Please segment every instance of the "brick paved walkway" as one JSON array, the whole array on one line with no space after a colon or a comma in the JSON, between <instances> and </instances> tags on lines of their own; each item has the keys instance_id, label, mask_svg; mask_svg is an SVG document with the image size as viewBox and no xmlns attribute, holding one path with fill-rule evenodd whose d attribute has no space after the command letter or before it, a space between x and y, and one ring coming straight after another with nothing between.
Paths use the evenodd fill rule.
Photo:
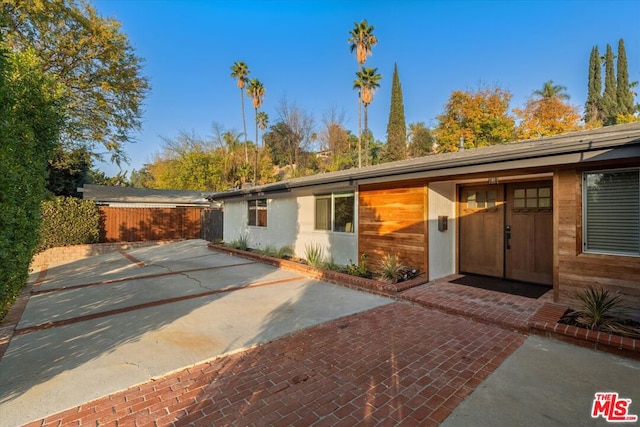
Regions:
<instances>
[{"instance_id":1,"label":"brick paved walkway","mask_svg":"<svg viewBox=\"0 0 640 427\"><path fill-rule=\"evenodd\" d=\"M402 302L385 306L323 324L238 354L224 357L100 399L31 424L30 426L89 425L95 426L172 425L336 426L343 425L436 425L447 417L455 407L524 342L525 337L517 332Z\"/></svg>"},{"instance_id":2,"label":"brick paved walkway","mask_svg":"<svg viewBox=\"0 0 640 427\"><path fill-rule=\"evenodd\" d=\"M538 300L505 293L490 291L453 283L450 283L461 275L452 275L428 284L409 289L400 294L401 298L415 302L426 307L435 308L451 314L462 315L480 322L497 325L509 329L514 329L524 333L528 332L528 320L547 302L552 302L552 289Z\"/></svg>"}]
</instances>

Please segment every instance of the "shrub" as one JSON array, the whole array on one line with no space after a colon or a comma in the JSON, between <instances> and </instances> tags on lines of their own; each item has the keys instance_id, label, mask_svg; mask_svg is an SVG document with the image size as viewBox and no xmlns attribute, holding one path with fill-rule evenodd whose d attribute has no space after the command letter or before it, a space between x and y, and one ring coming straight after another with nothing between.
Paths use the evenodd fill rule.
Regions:
<instances>
[{"instance_id":1,"label":"shrub","mask_svg":"<svg viewBox=\"0 0 640 427\"><path fill-rule=\"evenodd\" d=\"M63 109L59 100L54 98L58 92L53 82L40 72L36 57L30 52L19 53L7 50L0 40L0 207L0 295L0 319L2 319L28 279L29 265L37 247L39 238L38 232L40 221L40 205L45 196L45 188L47 163L58 140L59 132L63 124Z\"/></svg>"},{"instance_id":2,"label":"shrub","mask_svg":"<svg viewBox=\"0 0 640 427\"><path fill-rule=\"evenodd\" d=\"M336 263L334 258L332 255L328 260L323 263L323 268L328 270L337 271L342 271L344 268L340 265Z\"/></svg>"},{"instance_id":3,"label":"shrub","mask_svg":"<svg viewBox=\"0 0 640 427\"><path fill-rule=\"evenodd\" d=\"M42 222L40 228L40 243L37 250L41 251L53 247L95 243L99 241L100 225L100 213L94 201L77 199L72 197L58 197L42 202Z\"/></svg>"},{"instance_id":4,"label":"shrub","mask_svg":"<svg viewBox=\"0 0 640 427\"><path fill-rule=\"evenodd\" d=\"M376 273L381 281L392 283L397 283L402 277L407 267L402 263L397 255L384 255L378 262L376 266Z\"/></svg>"},{"instance_id":5,"label":"shrub","mask_svg":"<svg viewBox=\"0 0 640 427\"><path fill-rule=\"evenodd\" d=\"M580 303L580 308L574 312L577 321L582 324L591 329L598 329L603 326L619 320L623 316L622 303L622 297L618 294L612 294L603 288L591 286L581 291L576 293L575 296Z\"/></svg>"},{"instance_id":6,"label":"shrub","mask_svg":"<svg viewBox=\"0 0 640 427\"><path fill-rule=\"evenodd\" d=\"M575 294L580 306L577 310L573 310L568 316L574 319L580 325L593 330L597 330L636 338L640 338L640 329L631 325L625 320L626 312L623 306L623 300L621 295L612 293L608 290L598 287L591 286Z\"/></svg>"},{"instance_id":7,"label":"shrub","mask_svg":"<svg viewBox=\"0 0 640 427\"><path fill-rule=\"evenodd\" d=\"M315 267L320 267L322 263L324 255L323 254L323 249L320 244L313 243L311 244L305 245L305 258L308 264Z\"/></svg>"},{"instance_id":8,"label":"shrub","mask_svg":"<svg viewBox=\"0 0 640 427\"><path fill-rule=\"evenodd\" d=\"M248 235L241 235L239 238L231 242L230 245L232 248L245 251L249 249L248 242Z\"/></svg>"},{"instance_id":9,"label":"shrub","mask_svg":"<svg viewBox=\"0 0 640 427\"><path fill-rule=\"evenodd\" d=\"M371 278L371 273L367 270L366 265L366 261L367 255L363 253L359 262L356 266L350 258L349 264L346 268L346 273L355 276L366 278Z\"/></svg>"},{"instance_id":10,"label":"shrub","mask_svg":"<svg viewBox=\"0 0 640 427\"><path fill-rule=\"evenodd\" d=\"M277 257L282 259L286 258L290 258L292 257L294 253L293 249L289 246L284 246L279 249L277 253Z\"/></svg>"}]
</instances>

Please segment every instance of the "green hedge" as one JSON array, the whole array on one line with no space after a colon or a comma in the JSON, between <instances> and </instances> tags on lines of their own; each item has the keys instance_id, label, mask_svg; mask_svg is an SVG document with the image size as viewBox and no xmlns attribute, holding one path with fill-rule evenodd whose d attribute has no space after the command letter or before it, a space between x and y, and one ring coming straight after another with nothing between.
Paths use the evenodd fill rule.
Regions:
<instances>
[{"instance_id":1,"label":"green hedge","mask_svg":"<svg viewBox=\"0 0 640 427\"><path fill-rule=\"evenodd\" d=\"M39 72L36 57L29 53L13 53L4 47L0 30L0 320L4 316L26 282L30 263L39 241L40 205L45 196L45 190L47 162L58 139L59 131L63 123L62 107L55 97L57 92L52 81Z\"/></svg>"},{"instance_id":2,"label":"green hedge","mask_svg":"<svg viewBox=\"0 0 640 427\"><path fill-rule=\"evenodd\" d=\"M97 243L99 238L100 226L100 214L97 206L94 201L77 199L72 197L57 197L42 203L42 218L40 230L41 240L37 250L41 251L52 247Z\"/></svg>"}]
</instances>

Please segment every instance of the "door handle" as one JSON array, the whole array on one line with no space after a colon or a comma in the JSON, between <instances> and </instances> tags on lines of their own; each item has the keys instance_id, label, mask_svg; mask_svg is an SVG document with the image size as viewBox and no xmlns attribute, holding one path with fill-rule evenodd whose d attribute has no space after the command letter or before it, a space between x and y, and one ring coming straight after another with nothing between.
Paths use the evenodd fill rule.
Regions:
<instances>
[{"instance_id":1,"label":"door handle","mask_svg":"<svg viewBox=\"0 0 640 427\"><path fill-rule=\"evenodd\" d=\"M511 226L510 225L506 225L505 231L506 245L506 249L510 249L511 230Z\"/></svg>"}]
</instances>

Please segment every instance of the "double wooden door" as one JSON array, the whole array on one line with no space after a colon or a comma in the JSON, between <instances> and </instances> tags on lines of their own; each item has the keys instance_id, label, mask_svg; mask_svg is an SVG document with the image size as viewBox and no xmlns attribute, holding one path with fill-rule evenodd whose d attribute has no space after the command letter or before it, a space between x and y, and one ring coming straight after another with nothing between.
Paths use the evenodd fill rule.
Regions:
<instances>
[{"instance_id":1,"label":"double wooden door","mask_svg":"<svg viewBox=\"0 0 640 427\"><path fill-rule=\"evenodd\" d=\"M551 285L553 268L553 246L552 181L537 181L495 185L471 186L461 187L459 203L459 270L463 273L472 273L542 284Z\"/></svg>"}]
</instances>

